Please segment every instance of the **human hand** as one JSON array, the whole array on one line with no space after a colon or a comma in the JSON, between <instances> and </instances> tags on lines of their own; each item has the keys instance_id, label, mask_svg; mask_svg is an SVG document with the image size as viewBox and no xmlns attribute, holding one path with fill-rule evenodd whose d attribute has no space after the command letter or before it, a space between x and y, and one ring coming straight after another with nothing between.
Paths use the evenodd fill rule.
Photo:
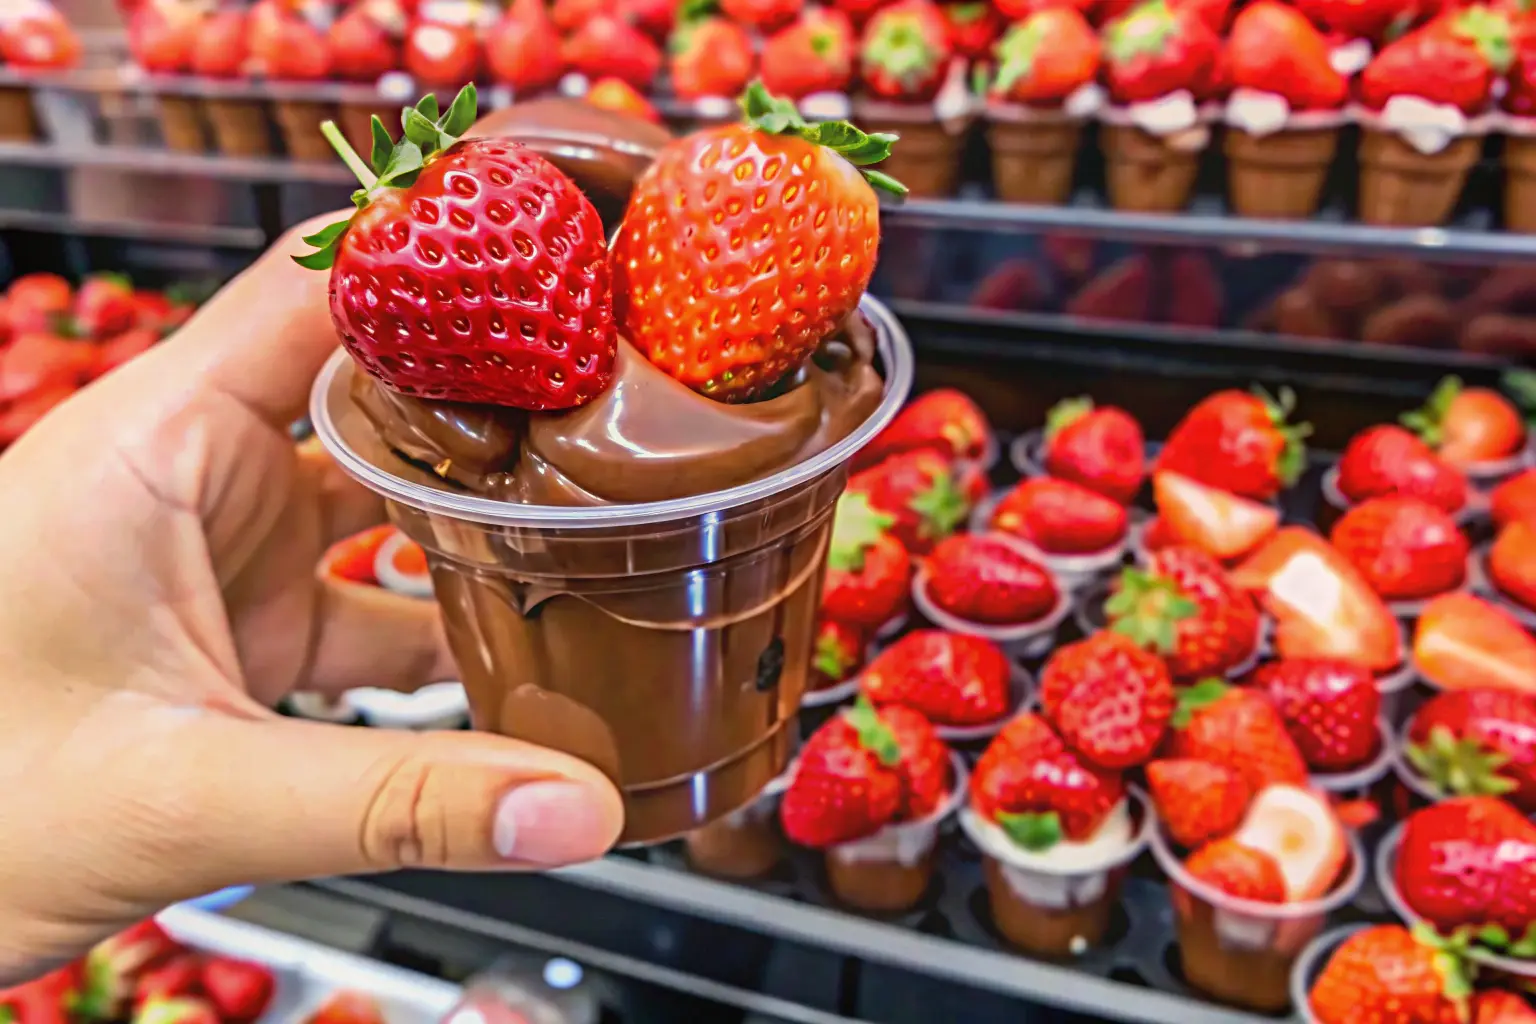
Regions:
<instances>
[{"instance_id":1,"label":"human hand","mask_svg":"<svg viewBox=\"0 0 1536 1024\"><path fill-rule=\"evenodd\" d=\"M295 688L333 695L363 685L408 689L454 675L434 603L331 585L314 570L328 544L382 520L383 506L312 447L295 448L286 429L304 410L311 381L337 343L326 306L326 275L303 270L289 260L318 222L295 230L220 293L171 339L61 405L0 459L0 634L6 661L0 676L0 922L0 984L27 976L170 903L231 885L425 866L458 869L542 867L596 857L616 839L622 822L621 800L604 776L580 761L504 737L463 732L417 734L349 728L281 718L269 706Z\"/></svg>"}]
</instances>

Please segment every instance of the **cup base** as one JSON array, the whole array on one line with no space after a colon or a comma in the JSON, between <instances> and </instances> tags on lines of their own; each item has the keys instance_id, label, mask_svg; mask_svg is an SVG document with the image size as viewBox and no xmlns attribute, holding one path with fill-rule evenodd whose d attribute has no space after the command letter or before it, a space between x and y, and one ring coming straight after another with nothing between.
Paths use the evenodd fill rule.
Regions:
<instances>
[{"instance_id":1,"label":"cup base","mask_svg":"<svg viewBox=\"0 0 1536 1024\"><path fill-rule=\"evenodd\" d=\"M909 910L921 902L931 886L933 873L933 859L931 851L909 865L898 860L842 859L834 850L829 850L824 859L829 886L837 900L850 908L873 913L898 913Z\"/></svg>"},{"instance_id":2,"label":"cup base","mask_svg":"<svg viewBox=\"0 0 1536 1024\"><path fill-rule=\"evenodd\" d=\"M725 879L744 881L760 879L772 873L782 860L783 846L772 821L747 812L741 820L728 816L689 833L685 838L685 848L690 865L702 873Z\"/></svg>"},{"instance_id":3,"label":"cup base","mask_svg":"<svg viewBox=\"0 0 1536 1024\"><path fill-rule=\"evenodd\" d=\"M1102 944L1107 933L1118 897L1118 879L1112 876L1099 897L1085 904L1069 907L1045 907L1025 901L1010 883L997 859L984 857L984 871L994 925L1003 938L1012 946L1028 954L1045 958L1063 960L1078 956Z\"/></svg>"},{"instance_id":4,"label":"cup base","mask_svg":"<svg viewBox=\"0 0 1536 1024\"><path fill-rule=\"evenodd\" d=\"M1290 978L1295 956L1269 947L1241 948L1224 941L1219 933L1215 916L1223 912L1196 898L1189 900L1188 912L1178 914L1177 930L1182 970L1186 981L1194 988L1225 1004L1264 1013L1281 1013L1290 1006ZM1319 918L1316 923L1319 931L1324 919ZM1301 922L1287 922L1291 927Z\"/></svg>"}]
</instances>

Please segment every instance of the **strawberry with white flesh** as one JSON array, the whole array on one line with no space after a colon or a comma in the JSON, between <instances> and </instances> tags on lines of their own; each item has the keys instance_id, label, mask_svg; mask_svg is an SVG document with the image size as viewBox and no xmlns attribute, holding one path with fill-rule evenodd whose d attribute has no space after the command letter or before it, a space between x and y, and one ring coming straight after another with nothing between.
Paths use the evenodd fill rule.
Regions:
<instances>
[{"instance_id":1,"label":"strawberry with white flesh","mask_svg":"<svg viewBox=\"0 0 1536 1024\"><path fill-rule=\"evenodd\" d=\"M1104 31L1104 56L1105 78L1111 98L1118 104L1133 104L1156 100L1179 91L1188 91L1196 103L1210 97L1219 85L1221 39L1195 8L1170 4L1165 0L1147 0L1107 25Z\"/></svg>"},{"instance_id":2,"label":"strawberry with white flesh","mask_svg":"<svg viewBox=\"0 0 1536 1024\"><path fill-rule=\"evenodd\" d=\"M70 999L69 1010L74 1016L91 1021L121 1020L129 1007L138 978L180 950L179 944L153 919L147 919L96 945L87 953L81 966L79 988Z\"/></svg>"},{"instance_id":3,"label":"strawberry with white flesh","mask_svg":"<svg viewBox=\"0 0 1536 1024\"><path fill-rule=\"evenodd\" d=\"M1320 1024L1466 1024L1494 1024L1481 1017L1469 1017L1469 999L1473 996L1470 972L1461 957L1426 929L1391 924L1366 927L1352 934L1335 950L1313 984L1309 996L1310 1019Z\"/></svg>"},{"instance_id":4,"label":"strawberry with white flesh","mask_svg":"<svg viewBox=\"0 0 1536 1024\"><path fill-rule=\"evenodd\" d=\"M523 97L553 88L565 73L565 64L561 54L561 39L543 3L538 0L515 0L485 35L484 46L486 66L495 81L511 88L516 96Z\"/></svg>"},{"instance_id":5,"label":"strawberry with white flesh","mask_svg":"<svg viewBox=\"0 0 1536 1024\"><path fill-rule=\"evenodd\" d=\"M1190 410L1175 427L1158 457L1155 470L1175 472L1189 478L1257 501L1268 501L1295 481L1306 464L1305 438L1311 434L1311 425L1288 423L1296 398L1289 389L1282 389L1274 399L1262 392L1222 391L1207 397Z\"/></svg>"},{"instance_id":6,"label":"strawberry with white flesh","mask_svg":"<svg viewBox=\"0 0 1536 1024\"><path fill-rule=\"evenodd\" d=\"M1007 656L995 645L984 638L924 628L907 634L870 660L860 678L861 693L878 706L900 705L913 708L933 723L948 726L976 726L998 721L1014 709L1010 691L1011 669Z\"/></svg>"},{"instance_id":7,"label":"strawberry with white flesh","mask_svg":"<svg viewBox=\"0 0 1536 1024\"><path fill-rule=\"evenodd\" d=\"M1332 889L1348 861L1349 847L1343 824L1326 796L1300 785L1276 784L1259 790L1255 795L1242 822L1232 836L1234 841L1274 857L1284 879L1286 902L1300 902L1318 899Z\"/></svg>"},{"instance_id":8,"label":"strawberry with white flesh","mask_svg":"<svg viewBox=\"0 0 1536 1024\"><path fill-rule=\"evenodd\" d=\"M876 511L862 493L848 492L840 497L835 511L821 609L825 616L873 631L880 628L900 613L908 600L912 566L907 550L889 531L895 520L893 516Z\"/></svg>"},{"instance_id":9,"label":"strawberry with white flesh","mask_svg":"<svg viewBox=\"0 0 1536 1024\"><path fill-rule=\"evenodd\" d=\"M1501 482L1489 496L1490 514L1496 527L1503 528L1516 521L1524 521L1536 526L1536 467L1522 471Z\"/></svg>"},{"instance_id":10,"label":"strawberry with white flesh","mask_svg":"<svg viewBox=\"0 0 1536 1024\"><path fill-rule=\"evenodd\" d=\"M879 709L862 700L829 720L806 741L780 805L780 819L787 838L799 845L819 850L868 837L895 821L921 818L935 809L949 789L949 760L946 748L920 713L899 707Z\"/></svg>"},{"instance_id":11,"label":"strawberry with white flesh","mask_svg":"<svg viewBox=\"0 0 1536 1024\"><path fill-rule=\"evenodd\" d=\"M1141 426L1130 414L1115 406L1096 406L1091 398L1084 396L1061 401L1047 413L1043 439L1045 468L1051 476L1070 481L1102 494L1123 505L1128 505L1139 490L1146 473L1145 440Z\"/></svg>"},{"instance_id":12,"label":"strawberry with white flesh","mask_svg":"<svg viewBox=\"0 0 1536 1024\"><path fill-rule=\"evenodd\" d=\"M611 384L617 342L610 304L604 231L596 210L570 178L528 148L504 139L457 140L476 117L476 93L468 85L441 118L432 95L403 113L404 138L392 143L378 117L373 119L374 153L366 165L329 121L321 129L364 185L353 196L359 212L305 239L318 250L296 259L303 267L331 272L331 316L342 342L356 361L382 384L404 395L540 411L574 408L593 399ZM452 265L454 288L433 286ZM506 291L514 280L521 301L511 306ZM501 268L510 261L517 276Z\"/></svg>"},{"instance_id":13,"label":"strawberry with white flesh","mask_svg":"<svg viewBox=\"0 0 1536 1024\"><path fill-rule=\"evenodd\" d=\"M1101 55L1098 35L1081 13L1068 7L1054 7L1036 11L1010 27L998 41L993 53L997 68L986 91L990 99L1042 109L1058 108L1082 87L1094 81L1099 70Z\"/></svg>"},{"instance_id":14,"label":"strawberry with white flesh","mask_svg":"<svg viewBox=\"0 0 1536 1024\"><path fill-rule=\"evenodd\" d=\"M937 5L928 0L900 0L875 14L864 29L860 45L859 64L862 83L870 97L892 102L916 104L932 102L944 83L953 54L947 25Z\"/></svg>"},{"instance_id":15,"label":"strawberry with white flesh","mask_svg":"<svg viewBox=\"0 0 1536 1024\"><path fill-rule=\"evenodd\" d=\"M825 617L819 623L813 644L811 689L816 690L835 686L851 678L864 663L867 638L860 628Z\"/></svg>"},{"instance_id":16,"label":"strawberry with white flesh","mask_svg":"<svg viewBox=\"0 0 1536 1024\"><path fill-rule=\"evenodd\" d=\"M1434 788L1446 796L1501 796L1526 814L1536 814L1536 695L1488 689L1471 689L1438 693L1415 712L1407 728L1403 753L1409 765Z\"/></svg>"},{"instance_id":17,"label":"strawberry with white flesh","mask_svg":"<svg viewBox=\"0 0 1536 1024\"><path fill-rule=\"evenodd\" d=\"M266 1011L274 996L276 981L273 971L265 965L228 957L216 956L207 959L202 968L202 987L205 995L225 1023L254 1021Z\"/></svg>"},{"instance_id":18,"label":"strawberry with white flesh","mask_svg":"<svg viewBox=\"0 0 1536 1024\"><path fill-rule=\"evenodd\" d=\"M846 15L838 10L811 8L804 11L794 23L776 32L764 41L759 60L761 80L769 92L797 101L814 94L846 92L852 82L854 70L854 31Z\"/></svg>"},{"instance_id":19,"label":"strawberry with white flesh","mask_svg":"<svg viewBox=\"0 0 1536 1024\"><path fill-rule=\"evenodd\" d=\"M896 455L869 469L854 474L848 481L848 492L863 495L871 507L892 517L891 532L914 555L924 555L939 541L953 533L962 526L970 512L971 501L962 488L963 469L935 451L925 449Z\"/></svg>"},{"instance_id":20,"label":"strawberry with white flesh","mask_svg":"<svg viewBox=\"0 0 1536 1024\"><path fill-rule=\"evenodd\" d=\"M477 78L482 64L483 53L477 28L471 24L439 20L427 17L411 25L404 39L402 53L404 69L414 77L418 85L431 89L450 89L456 84Z\"/></svg>"},{"instance_id":21,"label":"strawberry with white flesh","mask_svg":"<svg viewBox=\"0 0 1536 1024\"><path fill-rule=\"evenodd\" d=\"M1251 658L1259 640L1259 613L1253 601L1209 554L1192 547L1174 546L1151 554L1144 569L1127 568L1104 606L1112 630L1125 635L1139 645L1165 657L1175 678L1188 679L1224 674Z\"/></svg>"},{"instance_id":22,"label":"strawberry with white flesh","mask_svg":"<svg viewBox=\"0 0 1536 1024\"><path fill-rule=\"evenodd\" d=\"M1024 480L1002 498L993 510L990 527L1021 539L1048 555L1091 555L1106 551L1125 540L1129 524L1127 509L1121 503L1087 487L1068 480L1051 477L1034 477Z\"/></svg>"},{"instance_id":23,"label":"strawberry with white flesh","mask_svg":"<svg viewBox=\"0 0 1536 1024\"><path fill-rule=\"evenodd\" d=\"M1508 611L1470 593L1454 592L1434 599L1422 609L1416 622L1413 641L1414 662L1424 679L1442 689L1496 689L1536 695L1536 639Z\"/></svg>"},{"instance_id":24,"label":"strawberry with white flesh","mask_svg":"<svg viewBox=\"0 0 1536 1024\"><path fill-rule=\"evenodd\" d=\"M1273 662L1260 667L1253 675L1252 685L1270 696L1309 767L1318 772L1342 772L1361 767L1375 757L1381 749L1380 696L1373 673L1360 664L1334 659L1292 659Z\"/></svg>"},{"instance_id":25,"label":"strawberry with white flesh","mask_svg":"<svg viewBox=\"0 0 1536 1024\"><path fill-rule=\"evenodd\" d=\"M1242 497L1166 469L1153 475L1153 493L1160 523L1167 535L1167 543L1158 545L1184 544L1198 548L1226 563L1243 557L1272 535L1279 527L1280 513L1275 507Z\"/></svg>"},{"instance_id":26,"label":"strawberry with white flesh","mask_svg":"<svg viewBox=\"0 0 1536 1024\"><path fill-rule=\"evenodd\" d=\"M1345 103L1349 92L1348 80L1332 66L1329 40L1301 13L1292 6L1272 0L1261 0L1244 8L1235 18L1227 42L1227 66L1232 87L1282 96L1291 112L1298 113L1338 109Z\"/></svg>"},{"instance_id":27,"label":"strawberry with white flesh","mask_svg":"<svg viewBox=\"0 0 1536 1024\"><path fill-rule=\"evenodd\" d=\"M1405 96L1452 107L1469 116L1481 113L1489 105L1497 80L1507 71L1513 59L1510 24L1504 14L1486 6L1478 5L1452 10L1384 47L1361 73L1357 92L1360 102L1373 112L1383 110L1393 98Z\"/></svg>"},{"instance_id":28,"label":"strawberry with white flesh","mask_svg":"<svg viewBox=\"0 0 1536 1024\"><path fill-rule=\"evenodd\" d=\"M928 598L943 611L971 623L1000 626L1024 624L1045 618L1056 606L1061 596L1053 574L1022 552L1018 544L998 534L958 534L940 542L926 560L926 588Z\"/></svg>"},{"instance_id":29,"label":"strawberry with white flesh","mask_svg":"<svg viewBox=\"0 0 1536 1024\"><path fill-rule=\"evenodd\" d=\"M892 455L920 449L932 449L950 458L975 462L981 460L987 450L992 431L984 413L969 396L955 389L942 388L927 392L908 403L887 426L858 454L858 466L872 465Z\"/></svg>"},{"instance_id":30,"label":"strawberry with white flesh","mask_svg":"<svg viewBox=\"0 0 1536 1024\"><path fill-rule=\"evenodd\" d=\"M1171 758L1151 762L1146 767L1147 785L1162 826L1175 842L1188 850L1232 833L1243 820L1252 795L1242 775L1234 770L1208 761L1185 758Z\"/></svg>"},{"instance_id":31,"label":"strawberry with white flesh","mask_svg":"<svg viewBox=\"0 0 1536 1024\"><path fill-rule=\"evenodd\" d=\"M1229 837L1215 840L1195 851L1183 865L1192 878L1229 897L1251 902L1277 904L1286 902L1285 879L1280 865L1269 852L1253 848Z\"/></svg>"},{"instance_id":32,"label":"strawberry with white flesh","mask_svg":"<svg viewBox=\"0 0 1536 1024\"><path fill-rule=\"evenodd\" d=\"M669 39L669 69L674 92L680 99L693 100L709 97L735 97L747 86L756 71L756 59L751 38L740 24L722 16L708 16L682 20Z\"/></svg>"},{"instance_id":33,"label":"strawberry with white flesh","mask_svg":"<svg viewBox=\"0 0 1536 1024\"><path fill-rule=\"evenodd\" d=\"M627 338L661 370L708 397L727 402L752 401L801 368L818 347L855 310L873 272L879 241L879 210L873 185L901 195L905 188L869 166L888 157L893 135L868 135L843 122L806 123L792 103L772 96L757 82L743 96L744 122L695 132L664 147L636 184L612 249L614 313Z\"/></svg>"},{"instance_id":34,"label":"strawberry with white flesh","mask_svg":"<svg viewBox=\"0 0 1536 1024\"><path fill-rule=\"evenodd\" d=\"M1485 796L1454 798L1413 812L1405 823L1396 857L1395 880L1400 896L1409 909L1444 935L1468 928L1476 941L1515 958L1536 958L1536 825L1503 800Z\"/></svg>"},{"instance_id":35,"label":"strawberry with white flesh","mask_svg":"<svg viewBox=\"0 0 1536 1024\"><path fill-rule=\"evenodd\" d=\"M1347 510L1334 525L1330 538L1334 546L1359 570L1375 591L1387 600L1420 600L1458 588L1465 581L1469 543L1449 513L1421 499L1399 496L1383 496L1367 500Z\"/></svg>"},{"instance_id":36,"label":"strawberry with white flesh","mask_svg":"<svg viewBox=\"0 0 1536 1024\"><path fill-rule=\"evenodd\" d=\"M1009 721L990 743L977 763L970 782L970 805L982 818L997 825L1018 846L1033 853L1045 852L1063 841L1080 842L1089 841L1126 797L1121 777L1080 760L1040 716L1027 712Z\"/></svg>"},{"instance_id":37,"label":"strawberry with white flesh","mask_svg":"<svg viewBox=\"0 0 1536 1024\"><path fill-rule=\"evenodd\" d=\"M1465 477L1433 452L1421 439L1403 427L1392 425L1378 425L1359 432L1346 446L1337 464L1337 488L1349 502L1360 502L1372 497L1391 495L1417 497L1455 515L1466 505L1469 491Z\"/></svg>"},{"instance_id":38,"label":"strawberry with white flesh","mask_svg":"<svg viewBox=\"0 0 1536 1024\"><path fill-rule=\"evenodd\" d=\"M1041 674L1040 702L1043 713L1072 747L1091 762L1105 769L1124 770L1143 764L1159 746L1175 706L1174 688L1165 663L1119 634L1102 631L1079 642L1060 647L1047 659Z\"/></svg>"},{"instance_id":39,"label":"strawberry with white flesh","mask_svg":"<svg viewBox=\"0 0 1536 1024\"><path fill-rule=\"evenodd\" d=\"M1221 680L1209 679L1177 691L1177 704L1171 720L1166 752L1169 757L1203 760L1234 770L1243 776L1250 792L1257 793L1274 784L1305 785L1308 775L1306 763L1273 703L1261 691L1229 686Z\"/></svg>"},{"instance_id":40,"label":"strawberry with white flesh","mask_svg":"<svg viewBox=\"0 0 1536 1024\"><path fill-rule=\"evenodd\" d=\"M1466 387L1458 377L1450 376L1441 381L1424 407L1401 417L1402 424L1412 430L1449 465L1465 471L1480 464L1504 460L1518 452L1526 443L1526 426L1519 409L1499 392L1490 388Z\"/></svg>"}]
</instances>

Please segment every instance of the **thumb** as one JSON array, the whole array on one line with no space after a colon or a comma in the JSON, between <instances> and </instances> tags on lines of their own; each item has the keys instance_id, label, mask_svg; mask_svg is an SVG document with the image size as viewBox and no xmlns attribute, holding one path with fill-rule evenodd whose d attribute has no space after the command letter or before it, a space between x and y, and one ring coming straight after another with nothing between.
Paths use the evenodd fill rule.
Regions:
<instances>
[{"instance_id":1,"label":"thumb","mask_svg":"<svg viewBox=\"0 0 1536 1024\"><path fill-rule=\"evenodd\" d=\"M189 891L170 895L182 898L234 884L270 882L418 867L470 870L549 867L596 858L616 841L622 825L622 803L613 785L597 770L573 758L508 738L475 732L416 733L346 727L281 718L245 719L209 713L192 713L177 751L184 760L173 793L172 835L161 837L174 848L198 850L191 878L175 880Z\"/></svg>"}]
</instances>

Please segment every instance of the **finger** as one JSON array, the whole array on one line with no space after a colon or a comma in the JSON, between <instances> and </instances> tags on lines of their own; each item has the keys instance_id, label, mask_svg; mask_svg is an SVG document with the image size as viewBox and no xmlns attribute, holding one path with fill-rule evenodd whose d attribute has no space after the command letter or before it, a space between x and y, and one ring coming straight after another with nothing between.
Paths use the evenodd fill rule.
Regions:
<instances>
[{"instance_id":1,"label":"finger","mask_svg":"<svg viewBox=\"0 0 1536 1024\"><path fill-rule=\"evenodd\" d=\"M321 503L324 527L323 543L330 545L385 522L384 499L346 474L320 445L317 439L312 438L298 446L299 456L306 469L316 481Z\"/></svg>"},{"instance_id":2,"label":"finger","mask_svg":"<svg viewBox=\"0 0 1536 1024\"><path fill-rule=\"evenodd\" d=\"M175 879L183 896L235 884L262 883L417 867L471 870L548 867L596 858L612 845L622 827L622 805L616 789L597 770L571 758L511 739L475 732L418 733L353 728L287 719L259 722L177 711L184 719L169 731L180 734L171 749L182 764L162 767L159 785L147 780L149 799L166 805L156 834L134 840L152 843L143 856L177 856L191 877Z\"/></svg>"},{"instance_id":3,"label":"finger","mask_svg":"<svg viewBox=\"0 0 1536 1024\"><path fill-rule=\"evenodd\" d=\"M380 588L332 579L321 579L318 640L308 679L304 681L304 688L335 695L357 687L377 687L411 692L429 683L458 678L457 669L449 651L436 602L407 597Z\"/></svg>"},{"instance_id":4,"label":"finger","mask_svg":"<svg viewBox=\"0 0 1536 1024\"><path fill-rule=\"evenodd\" d=\"M301 237L344 217L345 213L315 218L289 231L250 267L226 285L156 351L159 359L186 381L196 381L229 394L274 426L285 427L303 413L314 376L339 343L328 312L328 274L299 267L291 258L308 250Z\"/></svg>"}]
</instances>

